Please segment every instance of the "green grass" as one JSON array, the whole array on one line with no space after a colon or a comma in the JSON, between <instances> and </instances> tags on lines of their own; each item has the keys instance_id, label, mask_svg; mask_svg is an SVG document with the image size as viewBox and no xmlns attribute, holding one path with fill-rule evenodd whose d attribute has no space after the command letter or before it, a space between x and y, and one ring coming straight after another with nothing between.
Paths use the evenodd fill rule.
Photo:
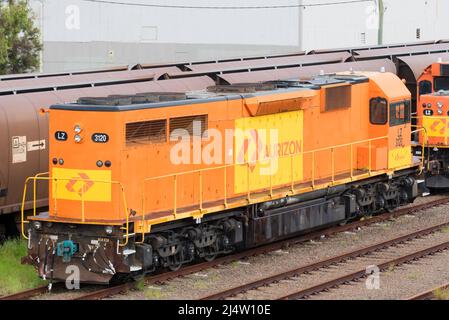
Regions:
<instances>
[{"instance_id":1,"label":"green grass","mask_svg":"<svg viewBox=\"0 0 449 320\"><path fill-rule=\"evenodd\" d=\"M433 292L434 296L437 300L449 300L449 289L442 289L438 288Z\"/></svg>"},{"instance_id":2,"label":"green grass","mask_svg":"<svg viewBox=\"0 0 449 320\"><path fill-rule=\"evenodd\" d=\"M2 245L0 245L0 295L5 295L14 293L35 287L46 284L46 282L40 279L37 275L37 273L33 267L29 265L21 265L21 258L27 255L26 241L20 240L8 240Z\"/></svg>"},{"instance_id":3,"label":"green grass","mask_svg":"<svg viewBox=\"0 0 449 320\"><path fill-rule=\"evenodd\" d=\"M447 227L445 227L441 229L441 232L444 233L449 233L449 226Z\"/></svg>"}]
</instances>

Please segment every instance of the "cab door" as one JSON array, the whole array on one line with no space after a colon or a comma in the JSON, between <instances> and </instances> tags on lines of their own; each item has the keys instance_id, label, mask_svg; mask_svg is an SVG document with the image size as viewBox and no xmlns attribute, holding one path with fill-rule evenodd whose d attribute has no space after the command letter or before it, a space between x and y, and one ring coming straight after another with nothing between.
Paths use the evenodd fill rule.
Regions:
<instances>
[{"instance_id":1,"label":"cab door","mask_svg":"<svg viewBox=\"0 0 449 320\"><path fill-rule=\"evenodd\" d=\"M369 110L369 124L368 136L371 141L369 144L371 147L371 163L367 166L372 170L385 170L388 166L388 161L387 156L388 146L387 139L383 137L388 136L389 128L388 116L389 112L388 105L388 100L383 96L377 96L370 99Z\"/></svg>"},{"instance_id":2,"label":"cab door","mask_svg":"<svg viewBox=\"0 0 449 320\"><path fill-rule=\"evenodd\" d=\"M411 102L407 99L389 102L389 133L388 168L391 169L399 169L405 167L409 167L412 163L411 143L410 139L411 133Z\"/></svg>"}]
</instances>

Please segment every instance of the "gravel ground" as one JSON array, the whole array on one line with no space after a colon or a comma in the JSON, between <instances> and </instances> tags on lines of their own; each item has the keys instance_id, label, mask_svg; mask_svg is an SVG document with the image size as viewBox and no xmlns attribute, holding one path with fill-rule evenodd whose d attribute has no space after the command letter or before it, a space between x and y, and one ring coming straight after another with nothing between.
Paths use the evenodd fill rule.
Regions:
<instances>
[{"instance_id":1,"label":"gravel ground","mask_svg":"<svg viewBox=\"0 0 449 320\"><path fill-rule=\"evenodd\" d=\"M232 299L275 299L295 292L299 290L314 286L326 281L331 280L361 270L365 270L369 266L374 266L398 257L421 250L439 243L449 241L449 232L445 232L435 233L428 237L413 241L408 242L402 245L389 248L385 250L346 262L329 268L321 269L315 272L297 277L256 290L252 290L244 294L238 295ZM407 292L408 288L400 282L397 282L400 292ZM340 290L333 290L335 299L345 299L345 297L340 295ZM396 267L391 267L384 274L389 274L396 270ZM365 280L358 282L363 282L362 286L365 286ZM351 296L358 298L356 294ZM397 298L397 296L393 296L389 298ZM379 295L383 292L378 291Z\"/></svg>"},{"instance_id":2,"label":"gravel ground","mask_svg":"<svg viewBox=\"0 0 449 320\"><path fill-rule=\"evenodd\" d=\"M346 232L327 238L295 245L288 248L267 254L249 258L180 278L172 280L165 284L147 286L139 291L132 291L125 295L113 296L109 299L195 299L271 275L305 265L343 253L359 247L366 246L441 223L449 221L449 204L410 215L402 216L387 222L372 225L353 232ZM424 290L445 282L441 275L441 268L436 267L426 274L426 281L418 275L416 277L424 281L407 281L403 283L396 282L396 290L388 290L392 294L383 296L380 292L385 290L376 290L378 297L391 299L400 298L411 293ZM264 299L275 298L268 293L273 286L248 292L244 295L238 295L239 299ZM308 281L334 275L338 272L349 270L339 265L312 274L312 278L307 276ZM301 279L293 279L281 282L282 285L287 284L286 288L275 292L276 296L288 293L289 288L298 289L299 281L303 281L302 276ZM446 196L442 195L416 199L415 204L431 201ZM414 246L400 246L389 250L390 255L403 251ZM370 260L357 259L359 266L365 266L372 263L375 256L370 256ZM449 237L449 233L443 232L430 237ZM328 298L339 299L339 290ZM377 262L389 256L385 251L382 256L378 258ZM402 267L390 271L389 275L398 272ZM342 295L340 299L350 298L350 295ZM419 246L420 239L412 242ZM441 255L436 255L430 259L438 258ZM300 287L307 286L306 281ZM367 297L361 294L358 298ZM332 295L333 290L326 294ZM320 298L321 294L315 297ZM352 289L352 285L347 287Z\"/></svg>"},{"instance_id":3,"label":"gravel ground","mask_svg":"<svg viewBox=\"0 0 449 320\"><path fill-rule=\"evenodd\" d=\"M373 300L376 299L405 299L428 290L438 287L445 283L449 282L449 250L421 259L410 264L401 265L391 270L383 272L379 275L379 287L370 289L367 288L365 280L354 282L320 294L312 296L308 299L316 300L321 299L330 300L353 299Z\"/></svg>"}]
</instances>

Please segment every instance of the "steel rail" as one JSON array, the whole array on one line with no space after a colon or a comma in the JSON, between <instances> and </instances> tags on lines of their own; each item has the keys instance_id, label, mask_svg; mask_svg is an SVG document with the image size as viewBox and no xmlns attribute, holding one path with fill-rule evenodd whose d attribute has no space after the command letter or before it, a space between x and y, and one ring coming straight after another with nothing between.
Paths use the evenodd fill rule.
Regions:
<instances>
[{"instance_id":1,"label":"steel rail","mask_svg":"<svg viewBox=\"0 0 449 320\"><path fill-rule=\"evenodd\" d=\"M305 289L277 298L277 300L288 300L301 299L344 284L363 278L367 276L366 269L360 269L360 270L344 276L333 279ZM379 270L383 271L389 268L407 263L412 261L417 260L429 255L449 249L449 241L436 245L396 258L390 260L378 265Z\"/></svg>"},{"instance_id":2,"label":"steel rail","mask_svg":"<svg viewBox=\"0 0 449 320\"><path fill-rule=\"evenodd\" d=\"M352 258L356 258L362 256L406 242L431 234L449 225L449 220L448 222L440 224L421 230L414 232L392 239L367 246L351 251L323 260L307 265L303 266L284 272L228 289L218 293L203 297L199 300L217 300L222 299L264 286L290 278L304 274L345 261Z\"/></svg>"},{"instance_id":3,"label":"steel rail","mask_svg":"<svg viewBox=\"0 0 449 320\"><path fill-rule=\"evenodd\" d=\"M45 286L41 286L27 290L22 291L17 293L4 296L0 296L0 300L25 300L35 296L48 293L49 291L48 285L43 285ZM60 285L60 283L53 283L53 288Z\"/></svg>"},{"instance_id":4,"label":"steel rail","mask_svg":"<svg viewBox=\"0 0 449 320\"><path fill-rule=\"evenodd\" d=\"M297 237L254 248L231 255L218 258L209 262L202 262L197 264L184 267L179 270L146 277L145 280L146 284L159 283L165 282L175 278L184 276L210 268L217 267L218 265L230 263L237 260L253 256L264 254L303 242L330 236L343 232L356 229L373 224L381 222L404 215L432 208L441 205L449 204L449 197L440 199L421 204L406 208L400 208L393 212L386 213L363 220L354 221L344 225L316 231ZM135 283L126 283L121 285L112 286L74 298L77 300L96 300L101 299L130 290L135 288ZM49 292L47 287L38 287L38 288L21 292L6 296L0 297L0 300L24 300L40 294L44 294Z\"/></svg>"},{"instance_id":5,"label":"steel rail","mask_svg":"<svg viewBox=\"0 0 449 320\"><path fill-rule=\"evenodd\" d=\"M406 208L401 208L393 212L383 214L363 220L356 221L345 225L317 231L299 237L278 242L251 249L231 255L222 257L209 262L203 262L198 264L187 266L179 270L152 276L149 276L146 280L147 284L164 282L179 277L184 276L223 264L230 263L237 260L251 256L254 256L281 249L287 246L319 238L323 236L330 236L339 233L355 229L401 216L401 215L410 214L415 212L432 208L436 206L449 204L449 197L440 199L410 207ZM115 294L134 288L134 286L124 285L123 284L115 287L106 288L99 291L90 293L77 298L79 300L93 300L102 299Z\"/></svg>"},{"instance_id":6,"label":"steel rail","mask_svg":"<svg viewBox=\"0 0 449 320\"><path fill-rule=\"evenodd\" d=\"M448 290L449 292L449 283L447 283L443 285L432 289L427 291L422 292L418 294L407 298L406 300L431 300L436 298L435 296L435 292L440 291L444 291Z\"/></svg>"}]
</instances>

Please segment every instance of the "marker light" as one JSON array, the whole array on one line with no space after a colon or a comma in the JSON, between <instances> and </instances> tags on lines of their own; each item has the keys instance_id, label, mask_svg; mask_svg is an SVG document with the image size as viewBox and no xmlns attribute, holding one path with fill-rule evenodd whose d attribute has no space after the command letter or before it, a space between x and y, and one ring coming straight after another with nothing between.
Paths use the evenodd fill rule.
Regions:
<instances>
[{"instance_id":1,"label":"marker light","mask_svg":"<svg viewBox=\"0 0 449 320\"><path fill-rule=\"evenodd\" d=\"M427 106L429 108L433 107L432 106L431 103L428 103Z\"/></svg>"},{"instance_id":2,"label":"marker light","mask_svg":"<svg viewBox=\"0 0 449 320\"><path fill-rule=\"evenodd\" d=\"M57 158L54 158L53 157L52 162L55 166L58 162L58 159Z\"/></svg>"},{"instance_id":3,"label":"marker light","mask_svg":"<svg viewBox=\"0 0 449 320\"><path fill-rule=\"evenodd\" d=\"M112 166L111 165L111 161L107 160L105 162L105 166L108 167Z\"/></svg>"},{"instance_id":4,"label":"marker light","mask_svg":"<svg viewBox=\"0 0 449 320\"><path fill-rule=\"evenodd\" d=\"M64 164L64 161L61 157L59 160L59 164L62 165Z\"/></svg>"},{"instance_id":5,"label":"marker light","mask_svg":"<svg viewBox=\"0 0 449 320\"><path fill-rule=\"evenodd\" d=\"M75 125L74 130L76 134L79 134L82 130L80 126L81 125Z\"/></svg>"},{"instance_id":6,"label":"marker light","mask_svg":"<svg viewBox=\"0 0 449 320\"><path fill-rule=\"evenodd\" d=\"M97 167L102 167L103 166L103 162L100 160L99 159L96 163Z\"/></svg>"},{"instance_id":7,"label":"marker light","mask_svg":"<svg viewBox=\"0 0 449 320\"><path fill-rule=\"evenodd\" d=\"M78 135L75 135L74 139L76 143L80 143L82 140L81 136L77 134Z\"/></svg>"},{"instance_id":8,"label":"marker light","mask_svg":"<svg viewBox=\"0 0 449 320\"><path fill-rule=\"evenodd\" d=\"M105 232L110 235L110 233L111 235L113 231L113 227L111 226L106 226L105 228Z\"/></svg>"}]
</instances>

